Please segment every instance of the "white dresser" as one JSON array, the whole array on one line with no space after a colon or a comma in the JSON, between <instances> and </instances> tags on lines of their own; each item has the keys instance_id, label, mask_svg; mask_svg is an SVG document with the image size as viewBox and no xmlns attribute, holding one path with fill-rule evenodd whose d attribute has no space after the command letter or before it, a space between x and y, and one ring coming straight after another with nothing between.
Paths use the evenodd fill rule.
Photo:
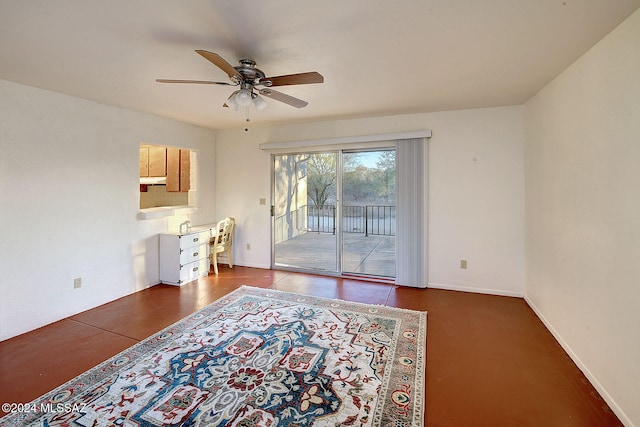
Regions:
<instances>
[{"instance_id":1,"label":"white dresser","mask_svg":"<svg viewBox=\"0 0 640 427\"><path fill-rule=\"evenodd\" d=\"M159 235L160 240L159 245L160 281L162 283L180 286L208 275L209 269L209 242L212 235L210 230L216 226L214 225L209 226L199 226L192 229L185 234L177 233L164 233Z\"/></svg>"}]
</instances>

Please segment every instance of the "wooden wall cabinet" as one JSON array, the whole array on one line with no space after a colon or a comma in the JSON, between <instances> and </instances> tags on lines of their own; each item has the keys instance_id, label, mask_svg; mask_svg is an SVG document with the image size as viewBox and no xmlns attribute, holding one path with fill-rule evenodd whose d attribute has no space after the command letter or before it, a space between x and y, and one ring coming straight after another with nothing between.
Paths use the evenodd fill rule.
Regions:
<instances>
[{"instance_id":1,"label":"wooden wall cabinet","mask_svg":"<svg viewBox=\"0 0 640 427\"><path fill-rule=\"evenodd\" d=\"M162 177L166 176L167 170L167 147L148 145L140 147L140 177Z\"/></svg>"},{"instance_id":2,"label":"wooden wall cabinet","mask_svg":"<svg viewBox=\"0 0 640 427\"><path fill-rule=\"evenodd\" d=\"M140 177L166 177L166 192L188 192L190 189L190 176L191 172L190 163L190 150L175 147L171 147L148 145L140 145Z\"/></svg>"},{"instance_id":3,"label":"wooden wall cabinet","mask_svg":"<svg viewBox=\"0 0 640 427\"><path fill-rule=\"evenodd\" d=\"M190 151L187 149L181 149L174 147L167 147L167 179L166 188L167 192L187 192L190 188Z\"/></svg>"},{"instance_id":4,"label":"wooden wall cabinet","mask_svg":"<svg viewBox=\"0 0 640 427\"><path fill-rule=\"evenodd\" d=\"M190 189L190 176L191 172L190 167L190 151L186 149L180 149L180 192L188 192Z\"/></svg>"},{"instance_id":5,"label":"wooden wall cabinet","mask_svg":"<svg viewBox=\"0 0 640 427\"><path fill-rule=\"evenodd\" d=\"M140 177L148 177L149 175L149 152L148 147L140 147L140 155L139 159L140 165Z\"/></svg>"}]
</instances>

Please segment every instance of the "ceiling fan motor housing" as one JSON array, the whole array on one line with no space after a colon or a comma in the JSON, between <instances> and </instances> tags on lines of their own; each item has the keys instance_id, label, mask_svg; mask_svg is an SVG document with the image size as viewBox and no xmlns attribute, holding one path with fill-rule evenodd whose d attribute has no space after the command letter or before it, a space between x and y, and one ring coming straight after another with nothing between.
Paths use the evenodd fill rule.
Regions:
<instances>
[{"instance_id":1,"label":"ceiling fan motor housing","mask_svg":"<svg viewBox=\"0 0 640 427\"><path fill-rule=\"evenodd\" d=\"M261 84L261 85L270 86L270 82L267 80L262 81L265 77L265 73L261 70L255 67L256 63L255 61L248 59L242 59L239 61L242 65L233 67L242 75L244 82L254 85Z\"/></svg>"}]
</instances>

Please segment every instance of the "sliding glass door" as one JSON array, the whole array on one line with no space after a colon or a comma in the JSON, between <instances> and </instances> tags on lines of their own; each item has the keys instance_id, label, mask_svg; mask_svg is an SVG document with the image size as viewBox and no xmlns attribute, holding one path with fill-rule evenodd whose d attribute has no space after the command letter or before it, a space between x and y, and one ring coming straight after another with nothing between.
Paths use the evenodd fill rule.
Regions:
<instances>
[{"instance_id":1,"label":"sliding glass door","mask_svg":"<svg viewBox=\"0 0 640 427\"><path fill-rule=\"evenodd\" d=\"M342 256L344 273L370 276L395 277L395 221L396 205L395 178L395 149L370 151L343 151L342 174Z\"/></svg>"},{"instance_id":2,"label":"sliding glass door","mask_svg":"<svg viewBox=\"0 0 640 427\"><path fill-rule=\"evenodd\" d=\"M329 273L339 273L338 240L336 219L337 203L337 174L338 152L324 152L273 156L273 264L275 268L289 268Z\"/></svg>"},{"instance_id":3,"label":"sliding glass door","mask_svg":"<svg viewBox=\"0 0 640 427\"><path fill-rule=\"evenodd\" d=\"M273 267L334 274L346 274L395 278L395 148L372 151L340 151L278 155L273 155Z\"/></svg>"}]
</instances>

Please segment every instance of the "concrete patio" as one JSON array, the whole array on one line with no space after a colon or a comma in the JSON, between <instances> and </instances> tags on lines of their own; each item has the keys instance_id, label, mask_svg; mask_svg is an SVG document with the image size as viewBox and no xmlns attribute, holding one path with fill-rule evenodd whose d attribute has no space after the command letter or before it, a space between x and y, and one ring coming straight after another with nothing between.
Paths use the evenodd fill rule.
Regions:
<instances>
[{"instance_id":1,"label":"concrete patio","mask_svg":"<svg viewBox=\"0 0 640 427\"><path fill-rule=\"evenodd\" d=\"M395 277L395 236L375 236L356 233L345 233L343 240L343 272L386 277ZM330 272L337 272L336 247L336 236L328 233L308 232L275 245L275 257L276 265Z\"/></svg>"}]
</instances>

